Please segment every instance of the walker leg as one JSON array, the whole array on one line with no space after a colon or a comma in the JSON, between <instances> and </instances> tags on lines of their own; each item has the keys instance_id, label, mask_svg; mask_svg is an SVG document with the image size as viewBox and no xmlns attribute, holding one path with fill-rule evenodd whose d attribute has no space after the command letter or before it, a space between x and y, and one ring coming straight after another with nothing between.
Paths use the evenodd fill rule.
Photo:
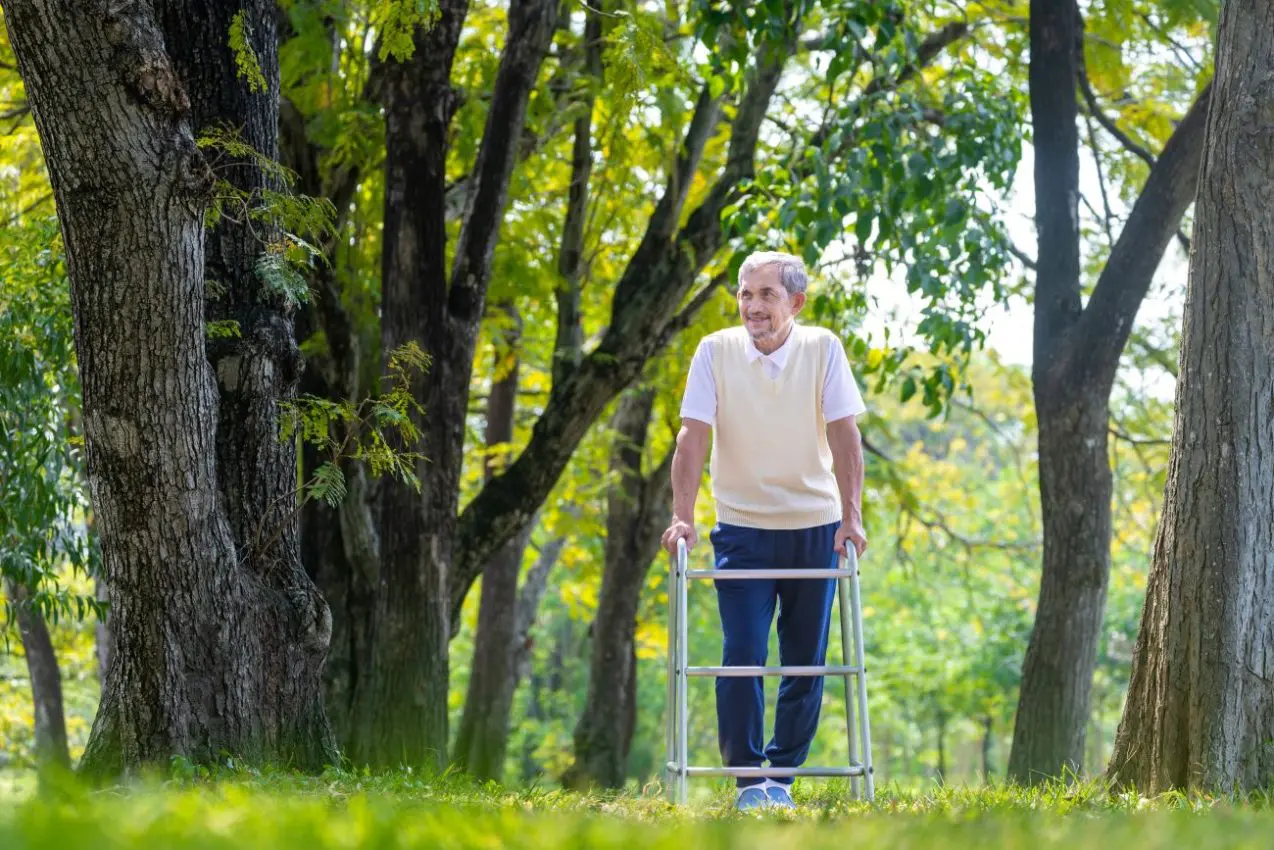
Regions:
<instances>
[{"instance_id":1,"label":"walker leg","mask_svg":"<svg viewBox=\"0 0 1274 850\"><path fill-rule=\"evenodd\" d=\"M676 558L670 554L670 563L668 589L667 640L666 644L667 664L667 697L665 715L665 794L670 803L675 801L675 773L667 766L674 762L677 756L676 737L677 699L676 653L677 617L677 601Z\"/></svg>"},{"instance_id":2,"label":"walker leg","mask_svg":"<svg viewBox=\"0 0 1274 850\"><path fill-rule=\"evenodd\" d=\"M871 753L870 727L867 703L867 673L865 669L861 600L858 564L856 554L851 561L852 572L849 580L850 584L852 606L855 658L854 664L859 670L857 677L857 697L860 726L863 772L867 802L874 802L874 771Z\"/></svg>"},{"instance_id":3,"label":"walker leg","mask_svg":"<svg viewBox=\"0 0 1274 850\"><path fill-rule=\"evenodd\" d=\"M688 718L687 703L688 667L687 564L687 558L684 542L679 547L676 575L678 590L677 677L678 681L677 712L678 732L678 753L677 762L679 775L678 788L678 803L685 804L687 799L688 768Z\"/></svg>"},{"instance_id":4,"label":"walker leg","mask_svg":"<svg viewBox=\"0 0 1274 850\"><path fill-rule=\"evenodd\" d=\"M852 628L851 624L849 579L839 577L837 589L842 657L846 665L855 665L851 644ZM855 674L845 674L844 679L844 696L849 762L851 767L858 763L854 703ZM854 799L861 799L860 778L854 775L851 779L851 791Z\"/></svg>"}]
</instances>

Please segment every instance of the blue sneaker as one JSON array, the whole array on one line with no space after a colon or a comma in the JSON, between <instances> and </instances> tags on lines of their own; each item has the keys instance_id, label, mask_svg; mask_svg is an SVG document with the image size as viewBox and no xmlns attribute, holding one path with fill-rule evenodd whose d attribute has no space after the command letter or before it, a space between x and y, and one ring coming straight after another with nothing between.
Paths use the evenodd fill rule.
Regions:
<instances>
[{"instance_id":1,"label":"blue sneaker","mask_svg":"<svg viewBox=\"0 0 1274 850\"><path fill-rule=\"evenodd\" d=\"M769 805L770 800L766 793L765 789L759 785L744 787L739 793L736 803L736 808L740 810L747 810L759 808Z\"/></svg>"},{"instance_id":2,"label":"blue sneaker","mask_svg":"<svg viewBox=\"0 0 1274 850\"><path fill-rule=\"evenodd\" d=\"M787 786L780 783L773 783L766 786L766 792L769 802L773 805L780 808L795 808L795 805L790 796Z\"/></svg>"}]
</instances>

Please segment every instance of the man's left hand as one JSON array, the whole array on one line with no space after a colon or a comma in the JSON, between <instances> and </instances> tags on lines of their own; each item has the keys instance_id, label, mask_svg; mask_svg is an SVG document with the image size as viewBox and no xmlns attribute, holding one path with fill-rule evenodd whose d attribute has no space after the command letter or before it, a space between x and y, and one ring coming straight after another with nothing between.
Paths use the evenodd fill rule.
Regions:
<instances>
[{"instance_id":1,"label":"man's left hand","mask_svg":"<svg viewBox=\"0 0 1274 850\"><path fill-rule=\"evenodd\" d=\"M835 533L834 540L835 551L842 556L847 555L846 540L853 543L857 556L861 557L867 547L867 539L860 519L854 518L848 518L843 520Z\"/></svg>"}]
</instances>

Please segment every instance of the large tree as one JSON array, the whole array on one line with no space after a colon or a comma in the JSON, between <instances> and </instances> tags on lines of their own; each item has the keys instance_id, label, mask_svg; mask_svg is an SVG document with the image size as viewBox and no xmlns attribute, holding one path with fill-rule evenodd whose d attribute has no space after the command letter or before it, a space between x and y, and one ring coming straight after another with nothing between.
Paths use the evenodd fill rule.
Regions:
<instances>
[{"instance_id":1,"label":"large tree","mask_svg":"<svg viewBox=\"0 0 1274 850\"><path fill-rule=\"evenodd\" d=\"M1110 394L1122 353L1160 260L1193 198L1209 97L1206 88L1182 120L1157 159L1085 305L1080 257L1078 91L1081 70L1082 26L1075 0L1032 0L1030 7L1030 55L1029 86L1034 146L1034 175L1038 245L1035 267L1033 382L1039 430L1040 493L1044 535L1043 562L1036 617L1025 659L1008 771L1014 779L1031 782L1081 768L1094 665L1105 607L1109 573L1112 485L1108 444Z\"/></svg>"},{"instance_id":2,"label":"large tree","mask_svg":"<svg viewBox=\"0 0 1274 850\"><path fill-rule=\"evenodd\" d=\"M1215 89L1199 183L1168 479L1133 664L1132 679L1108 772L1113 780L1148 794L1188 786L1223 792L1266 788L1274 778L1274 684L1269 648L1274 640L1267 584L1274 568L1274 274L1274 205L1274 137L1274 6L1262 0L1233 0L1223 4L1216 52Z\"/></svg>"},{"instance_id":3,"label":"large tree","mask_svg":"<svg viewBox=\"0 0 1274 850\"><path fill-rule=\"evenodd\" d=\"M387 154L382 279L382 347L386 353L413 341L429 356L429 367L412 391L427 412L417 472L420 493L402 482L387 482L381 495L379 532L381 559L369 652L369 668L356 685L350 752L354 760L379 765L411 764L441 768L447 757L448 644L451 632L450 593L465 419L476 340L484 312L493 250L500 231L511 173L516 163L528 102L556 27L558 0L514 0L508 11L508 31L491 99L485 130L470 180L452 268L447 269L447 153L456 94L451 81L452 63L468 9L467 0L441 2L438 18L417 32L412 57L387 69L385 100Z\"/></svg>"},{"instance_id":4,"label":"large tree","mask_svg":"<svg viewBox=\"0 0 1274 850\"><path fill-rule=\"evenodd\" d=\"M82 768L88 774L110 774L181 755L204 761L229 753L316 768L336 755L323 708L319 674L331 629L328 608L300 568L289 502L296 487L289 446L277 440L277 403L294 388L300 362L291 341L287 299L253 271L266 246L248 229L227 224L206 236L204 219L216 185L230 185L254 202L265 177L249 162L229 162L222 183L195 142L200 131L222 123L241 129L265 158L273 155L278 78L272 4L203 2L170 4L13 0L3 8L44 150L65 242L82 387L88 473L112 612L113 654ZM212 317L236 322L242 339L224 349L205 344L205 291L209 273L216 274L221 303L207 309ZM239 79L231 35L237 12L239 32L258 69L253 79Z\"/></svg>"}]
</instances>

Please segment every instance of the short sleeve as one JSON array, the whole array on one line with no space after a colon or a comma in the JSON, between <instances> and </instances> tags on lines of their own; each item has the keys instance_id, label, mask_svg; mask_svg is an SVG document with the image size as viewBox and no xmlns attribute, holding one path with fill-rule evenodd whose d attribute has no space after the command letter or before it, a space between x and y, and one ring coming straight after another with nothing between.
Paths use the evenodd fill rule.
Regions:
<instances>
[{"instance_id":1,"label":"short sleeve","mask_svg":"<svg viewBox=\"0 0 1274 850\"><path fill-rule=\"evenodd\" d=\"M823 387L823 410L825 422L830 422L863 413L867 409L851 369L844 347L838 338L828 335L828 358Z\"/></svg>"},{"instance_id":2,"label":"short sleeve","mask_svg":"<svg viewBox=\"0 0 1274 850\"><path fill-rule=\"evenodd\" d=\"M711 424L715 421L717 403L715 379L713 375L711 358L712 354L709 340L705 339L700 342L692 359L688 374L680 412L683 419L692 419Z\"/></svg>"}]
</instances>

